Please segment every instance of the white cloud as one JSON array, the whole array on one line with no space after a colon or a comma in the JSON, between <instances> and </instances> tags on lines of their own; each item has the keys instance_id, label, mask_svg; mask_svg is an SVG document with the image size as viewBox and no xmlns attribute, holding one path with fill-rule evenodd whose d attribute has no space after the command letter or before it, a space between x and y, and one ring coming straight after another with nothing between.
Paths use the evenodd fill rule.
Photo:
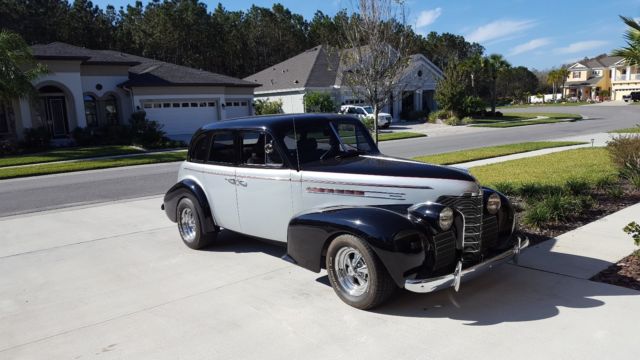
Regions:
<instances>
[{"instance_id":1,"label":"white cloud","mask_svg":"<svg viewBox=\"0 0 640 360\"><path fill-rule=\"evenodd\" d=\"M418 17L416 25L417 28L422 28L427 26L435 22L437 18L441 16L443 10L439 7L434 9L421 11Z\"/></svg>"},{"instance_id":2,"label":"white cloud","mask_svg":"<svg viewBox=\"0 0 640 360\"><path fill-rule=\"evenodd\" d=\"M538 39L533 39L525 43L516 46L511 49L509 54L513 56L531 51L547 45L551 42L549 38L536 38Z\"/></svg>"},{"instance_id":3,"label":"white cloud","mask_svg":"<svg viewBox=\"0 0 640 360\"><path fill-rule=\"evenodd\" d=\"M497 20L479 27L474 30L465 37L468 41L481 43L512 36L515 34L531 28L535 26L536 22L532 20Z\"/></svg>"},{"instance_id":4,"label":"white cloud","mask_svg":"<svg viewBox=\"0 0 640 360\"><path fill-rule=\"evenodd\" d=\"M578 53L597 48L601 47L609 43L607 41L599 40L592 40L588 41L584 41L576 42L572 43L565 47L555 49L556 53L567 54L571 54Z\"/></svg>"}]
</instances>

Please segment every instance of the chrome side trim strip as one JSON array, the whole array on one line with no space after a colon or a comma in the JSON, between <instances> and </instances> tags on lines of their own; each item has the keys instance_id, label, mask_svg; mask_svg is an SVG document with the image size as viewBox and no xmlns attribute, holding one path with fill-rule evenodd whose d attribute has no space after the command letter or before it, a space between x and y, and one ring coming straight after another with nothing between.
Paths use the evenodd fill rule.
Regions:
<instances>
[{"instance_id":1,"label":"chrome side trim strip","mask_svg":"<svg viewBox=\"0 0 640 360\"><path fill-rule=\"evenodd\" d=\"M346 182L323 180L319 180L303 179L303 182L310 183L330 184L335 185L359 186L370 187L400 188L419 189L430 190L434 188L427 186L400 185L390 185L384 184L366 183Z\"/></svg>"}]
</instances>

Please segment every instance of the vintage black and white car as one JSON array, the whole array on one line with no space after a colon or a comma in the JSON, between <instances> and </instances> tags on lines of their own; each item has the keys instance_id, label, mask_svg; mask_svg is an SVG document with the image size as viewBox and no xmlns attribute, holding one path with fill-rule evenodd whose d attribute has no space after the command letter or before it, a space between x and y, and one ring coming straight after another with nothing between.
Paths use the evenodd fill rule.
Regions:
<instances>
[{"instance_id":1,"label":"vintage black and white car","mask_svg":"<svg viewBox=\"0 0 640 360\"><path fill-rule=\"evenodd\" d=\"M177 183L166 193L162 207L170 219L177 223L180 236L188 248L199 249L214 243L217 235L223 229L281 243L287 248L283 259L315 272L326 269L333 289L344 302L359 309L370 309L387 300L397 287L422 294L453 286L457 291L461 281L514 258L529 243L514 236L516 221L513 209L507 198L496 191L480 186L473 176L462 170L391 157L381 154L364 125L352 117L340 115L306 114L253 117L203 126L192 138L187 160L180 167Z\"/></svg>"}]
</instances>

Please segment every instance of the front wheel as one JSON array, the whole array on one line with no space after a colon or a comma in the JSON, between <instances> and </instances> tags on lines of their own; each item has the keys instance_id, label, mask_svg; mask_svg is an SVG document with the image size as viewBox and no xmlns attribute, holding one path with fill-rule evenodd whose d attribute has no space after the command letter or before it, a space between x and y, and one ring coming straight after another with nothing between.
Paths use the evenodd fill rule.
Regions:
<instances>
[{"instance_id":1,"label":"front wheel","mask_svg":"<svg viewBox=\"0 0 640 360\"><path fill-rule=\"evenodd\" d=\"M359 238L351 235L341 235L332 241L327 251L326 264L330 282L337 295L346 303L356 308L366 310L376 307L388 299L393 293L396 287L386 270L369 245Z\"/></svg>"},{"instance_id":2,"label":"front wheel","mask_svg":"<svg viewBox=\"0 0 640 360\"><path fill-rule=\"evenodd\" d=\"M188 197L185 197L180 200L177 206L177 222L180 235L184 243L189 247L196 250L201 249L211 244L215 240L217 233L207 233L203 231L203 227L201 221L202 217L199 213L192 199Z\"/></svg>"}]
</instances>

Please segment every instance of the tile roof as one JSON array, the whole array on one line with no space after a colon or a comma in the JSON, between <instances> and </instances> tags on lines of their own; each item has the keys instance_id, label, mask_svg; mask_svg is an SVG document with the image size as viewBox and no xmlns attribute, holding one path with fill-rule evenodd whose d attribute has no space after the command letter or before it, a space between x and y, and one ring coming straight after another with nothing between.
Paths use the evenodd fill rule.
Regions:
<instances>
[{"instance_id":1,"label":"tile roof","mask_svg":"<svg viewBox=\"0 0 640 360\"><path fill-rule=\"evenodd\" d=\"M83 64L110 65L129 65L129 80L120 85L131 87L172 86L217 86L240 87L256 87L260 85L228 76L169 63L111 50L93 50L59 42L56 42L44 45L40 44L31 46L33 54L36 59L53 60L81 60Z\"/></svg>"}]
</instances>

